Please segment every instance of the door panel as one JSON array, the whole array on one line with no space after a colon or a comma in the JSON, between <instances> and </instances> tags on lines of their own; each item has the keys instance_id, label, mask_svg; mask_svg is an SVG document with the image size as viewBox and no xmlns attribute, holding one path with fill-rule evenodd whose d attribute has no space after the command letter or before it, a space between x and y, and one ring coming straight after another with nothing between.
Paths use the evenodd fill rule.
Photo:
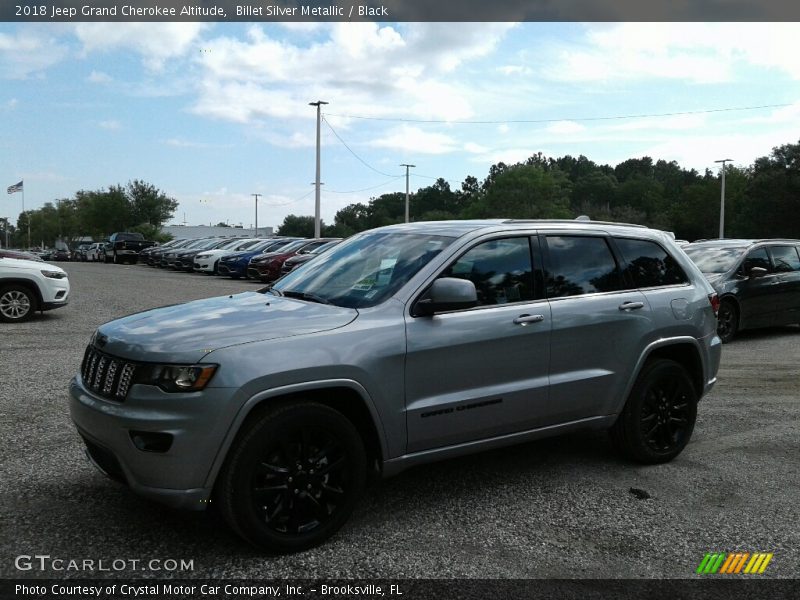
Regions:
<instances>
[{"instance_id":1,"label":"door panel","mask_svg":"<svg viewBox=\"0 0 800 600\"><path fill-rule=\"evenodd\" d=\"M548 395L548 373L551 319L549 307L546 300L443 314L425 318L410 318L407 323L406 393L407 400L408 451L412 452L459 443L532 428L542 424ZM513 322L526 315L543 319L524 319L519 323Z\"/></svg>"}]
</instances>

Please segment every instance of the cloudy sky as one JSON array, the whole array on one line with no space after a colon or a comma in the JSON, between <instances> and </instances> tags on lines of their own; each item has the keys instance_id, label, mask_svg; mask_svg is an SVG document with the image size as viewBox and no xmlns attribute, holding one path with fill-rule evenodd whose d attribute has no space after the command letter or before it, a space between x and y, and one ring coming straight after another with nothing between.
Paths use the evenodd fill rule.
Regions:
<instances>
[{"instance_id":1,"label":"cloudy sky","mask_svg":"<svg viewBox=\"0 0 800 600\"><path fill-rule=\"evenodd\" d=\"M401 163L413 163L411 191L443 177L456 189L468 174L483 180L493 162L518 162L537 152L554 157L571 154L610 164L646 155L702 171L724 157L746 166L778 145L800 141L800 24L682 24L424 23L410 24L86 23L0 24L0 185L6 187L24 179L26 208L137 178L152 183L181 202L174 222L253 224L253 193L260 193L259 225L278 226L287 214L314 214L315 109L307 103L324 99L322 134L322 217L330 224L338 208L406 187ZM17 220L22 197L3 195L0 216Z\"/></svg>"}]
</instances>

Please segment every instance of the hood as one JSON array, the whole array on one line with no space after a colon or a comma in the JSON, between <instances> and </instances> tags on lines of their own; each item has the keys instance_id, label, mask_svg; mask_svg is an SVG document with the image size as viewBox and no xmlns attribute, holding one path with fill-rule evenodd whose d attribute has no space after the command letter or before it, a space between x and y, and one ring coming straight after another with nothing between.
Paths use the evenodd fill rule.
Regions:
<instances>
[{"instance_id":1,"label":"hood","mask_svg":"<svg viewBox=\"0 0 800 600\"><path fill-rule=\"evenodd\" d=\"M358 314L356 310L251 292L212 298L146 311L107 323L98 329L97 344L103 350L113 355L137 361L155 362L192 363L200 361L207 353L226 346L313 333L339 328L353 321Z\"/></svg>"},{"instance_id":2,"label":"hood","mask_svg":"<svg viewBox=\"0 0 800 600\"><path fill-rule=\"evenodd\" d=\"M56 271L67 273L61 267L41 261L3 257L4 258L0 258L0 265L4 268L24 270L34 270L39 271L43 270Z\"/></svg>"}]
</instances>

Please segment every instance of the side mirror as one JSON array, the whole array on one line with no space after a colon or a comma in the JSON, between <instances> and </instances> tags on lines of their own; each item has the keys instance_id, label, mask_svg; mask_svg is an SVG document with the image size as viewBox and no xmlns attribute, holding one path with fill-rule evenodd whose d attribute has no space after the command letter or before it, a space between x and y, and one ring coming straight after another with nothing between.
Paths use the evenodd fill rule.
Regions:
<instances>
[{"instance_id":1,"label":"side mirror","mask_svg":"<svg viewBox=\"0 0 800 600\"><path fill-rule=\"evenodd\" d=\"M755 278L762 277L768 273L767 269L760 267L755 266L750 268L748 274L750 278Z\"/></svg>"},{"instance_id":2,"label":"side mirror","mask_svg":"<svg viewBox=\"0 0 800 600\"><path fill-rule=\"evenodd\" d=\"M473 282L468 280L456 278L441 278L434 281L424 298L416 303L413 311L415 316L430 316L438 312L471 308L477 305L477 292Z\"/></svg>"}]
</instances>

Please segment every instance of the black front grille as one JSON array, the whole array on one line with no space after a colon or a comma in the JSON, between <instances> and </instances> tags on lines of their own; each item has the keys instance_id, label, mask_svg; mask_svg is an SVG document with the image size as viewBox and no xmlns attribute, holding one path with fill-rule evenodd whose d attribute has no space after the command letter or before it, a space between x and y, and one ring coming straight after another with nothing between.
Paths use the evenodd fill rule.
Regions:
<instances>
[{"instance_id":1,"label":"black front grille","mask_svg":"<svg viewBox=\"0 0 800 600\"><path fill-rule=\"evenodd\" d=\"M81 373L84 384L88 389L105 398L120 402L124 401L133 382L139 365L118 359L99 351L90 344L86 350L81 369Z\"/></svg>"}]
</instances>

